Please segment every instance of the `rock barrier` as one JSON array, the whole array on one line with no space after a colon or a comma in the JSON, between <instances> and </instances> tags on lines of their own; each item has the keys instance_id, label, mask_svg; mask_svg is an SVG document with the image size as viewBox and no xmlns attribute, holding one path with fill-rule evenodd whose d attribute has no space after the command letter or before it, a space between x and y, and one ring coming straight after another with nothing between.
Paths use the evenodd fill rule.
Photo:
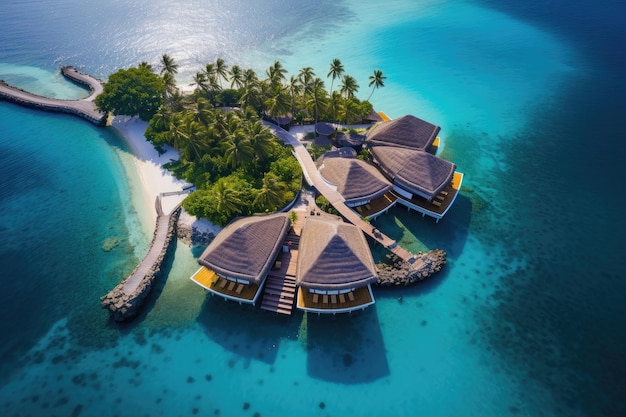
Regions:
<instances>
[{"instance_id":1,"label":"rock barrier","mask_svg":"<svg viewBox=\"0 0 626 417\"><path fill-rule=\"evenodd\" d=\"M160 253L156 260L133 292L129 294L124 291L126 281L132 277L135 271L129 275L129 277L118 285L111 292L100 298L102 308L108 309L112 318L117 322L121 322L129 320L137 315L141 306L148 295L156 278L160 277L162 272L161 268L163 263L166 259L171 246L171 243L176 235L177 221L182 207L178 206L170 215L166 240ZM151 245L155 244L157 236L157 230L155 229Z\"/></svg>"},{"instance_id":2,"label":"rock barrier","mask_svg":"<svg viewBox=\"0 0 626 417\"><path fill-rule=\"evenodd\" d=\"M403 286L411 285L422 281L440 271L443 266L446 262L446 252L439 249L435 249L421 254L415 255L413 262L405 261L398 257L393 255L388 255L392 263L379 263L376 265L378 276L377 285L382 287Z\"/></svg>"}]
</instances>

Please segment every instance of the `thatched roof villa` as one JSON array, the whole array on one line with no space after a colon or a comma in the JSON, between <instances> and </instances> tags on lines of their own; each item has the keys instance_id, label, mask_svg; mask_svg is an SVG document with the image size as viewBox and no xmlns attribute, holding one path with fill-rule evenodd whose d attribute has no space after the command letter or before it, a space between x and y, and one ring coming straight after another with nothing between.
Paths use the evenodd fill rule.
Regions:
<instances>
[{"instance_id":1,"label":"thatched roof villa","mask_svg":"<svg viewBox=\"0 0 626 417\"><path fill-rule=\"evenodd\" d=\"M297 305L299 309L319 313L331 313L348 312L367 307L375 302L370 286L377 280L375 265L369 247L361 230L352 224L344 222L338 217L326 215L319 217L308 217L305 221L302 229L296 275L296 283L299 287Z\"/></svg>"},{"instance_id":2,"label":"thatched roof villa","mask_svg":"<svg viewBox=\"0 0 626 417\"><path fill-rule=\"evenodd\" d=\"M321 175L327 182L335 187L345 200L346 205L353 207L365 204L372 200L380 197L391 190L392 185L376 167L362 160L352 157L334 157L324 156L319 165L319 171Z\"/></svg>"},{"instance_id":3,"label":"thatched roof villa","mask_svg":"<svg viewBox=\"0 0 626 417\"><path fill-rule=\"evenodd\" d=\"M384 174L393 181L395 191L410 198L407 192L431 200L449 185L452 179L456 168L455 164L419 149L411 149L392 146L373 146L371 150L372 156Z\"/></svg>"},{"instance_id":4,"label":"thatched roof villa","mask_svg":"<svg viewBox=\"0 0 626 417\"><path fill-rule=\"evenodd\" d=\"M284 240L291 226L287 213L276 213L271 215L255 216L235 219L222 230L209 245L197 261L203 267L193 276L192 280L209 291L222 297L244 303L254 304L260 295L262 286L280 251Z\"/></svg>"},{"instance_id":5,"label":"thatched roof villa","mask_svg":"<svg viewBox=\"0 0 626 417\"><path fill-rule=\"evenodd\" d=\"M367 135L367 142L373 146L379 145L400 147L412 149L420 149L428 151L440 132L440 127L411 115L404 116L387 122L375 124L369 131Z\"/></svg>"}]
</instances>

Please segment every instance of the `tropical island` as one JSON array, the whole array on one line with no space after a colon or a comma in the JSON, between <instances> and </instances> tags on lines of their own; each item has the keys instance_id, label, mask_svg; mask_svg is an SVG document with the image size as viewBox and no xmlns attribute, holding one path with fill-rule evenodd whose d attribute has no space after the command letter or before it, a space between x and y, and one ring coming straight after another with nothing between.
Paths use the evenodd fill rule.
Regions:
<instances>
[{"instance_id":1,"label":"tropical island","mask_svg":"<svg viewBox=\"0 0 626 417\"><path fill-rule=\"evenodd\" d=\"M464 178L454 164L437 157L440 127L410 115L393 120L374 110L369 100L376 89L384 86L385 75L378 69L369 78L370 96L364 102L354 97L359 87L355 78L346 74L339 58L332 61L327 77L331 79L330 91L309 66L287 79L287 71L278 60L265 71L264 77L235 65L229 68L221 58L194 74L193 90L184 92L176 85L177 64L169 55L162 55L159 74L147 63L112 73L99 92L89 97L89 110L100 117L107 114L137 117L148 123L144 137L161 153L172 147L179 154L164 166L190 186L173 194L192 192L181 203L186 213L223 227L198 260L201 267L190 279L211 293L227 299L283 314L291 314L294 304L302 311L333 314L363 309L375 302L371 285L395 286L415 283L439 271L445 263L445 252L437 250L412 255L369 223L398 203L439 221L453 205ZM158 275L175 232L181 205L163 211L160 194L157 198L157 224L149 252L131 275L101 300L117 322L134 317ZM366 237L390 251L392 263L375 265ZM91 89L99 82L82 73ZM301 128L298 139L288 130ZM44 99L29 98L31 106ZM71 112L87 119L90 113ZM8 92L10 97L20 96L19 92ZM55 110L64 111L60 102ZM79 102L79 111L87 104Z\"/></svg>"}]
</instances>

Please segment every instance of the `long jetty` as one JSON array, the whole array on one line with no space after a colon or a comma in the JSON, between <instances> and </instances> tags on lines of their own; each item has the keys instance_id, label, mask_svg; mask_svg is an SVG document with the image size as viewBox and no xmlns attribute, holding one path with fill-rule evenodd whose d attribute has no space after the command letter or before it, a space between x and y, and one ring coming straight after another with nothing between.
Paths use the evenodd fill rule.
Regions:
<instances>
[{"instance_id":1,"label":"long jetty","mask_svg":"<svg viewBox=\"0 0 626 417\"><path fill-rule=\"evenodd\" d=\"M81 72L70 66L61 67L61 74L68 79L74 82L85 86L90 89L90 93L86 98L75 100L64 100L45 97L30 93L16 87L11 86L4 81L0 79L0 99L31 108L46 111L65 113L75 115L83 118L98 126L106 125L107 115L99 111L94 102L95 98L104 91L101 81L87 74Z\"/></svg>"},{"instance_id":2,"label":"long jetty","mask_svg":"<svg viewBox=\"0 0 626 417\"><path fill-rule=\"evenodd\" d=\"M411 265L412 269L419 269L423 267L424 259L416 256L398 245L397 242L379 231L374 232L374 229L371 224L363 220L360 215L345 204L345 200L339 192L329 186L322 178L311 156L302 143L295 137L285 130L268 122L263 122L272 132L276 136L286 144L292 146L294 154L302 168L304 177L307 183L315 187L346 220L358 227L367 235L382 245L388 250L401 259Z\"/></svg>"},{"instance_id":3,"label":"long jetty","mask_svg":"<svg viewBox=\"0 0 626 417\"><path fill-rule=\"evenodd\" d=\"M112 318L117 322L125 321L136 316L145 299L148 295L156 278L161 275L161 267L168 253L176 233L176 226L181 209L181 204L176 205L168 214L163 212L161 201L162 196L187 193L188 191L164 193L156 197L155 206L157 214L156 226L148 252L143 259L126 279L119 284L105 296L101 297L101 305L103 309L108 309Z\"/></svg>"}]
</instances>

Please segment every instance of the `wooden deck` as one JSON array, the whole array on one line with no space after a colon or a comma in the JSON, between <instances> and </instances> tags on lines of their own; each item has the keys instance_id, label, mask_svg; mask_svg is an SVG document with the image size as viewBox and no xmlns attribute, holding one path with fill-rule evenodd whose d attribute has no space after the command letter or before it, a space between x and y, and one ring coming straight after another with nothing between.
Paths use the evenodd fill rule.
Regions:
<instances>
[{"instance_id":1,"label":"wooden deck","mask_svg":"<svg viewBox=\"0 0 626 417\"><path fill-rule=\"evenodd\" d=\"M414 197L409 200L397 194L398 201L409 208L417 210L438 220L442 218L455 201L456 197L460 190L464 174L455 171L451 183L439 194L431 201L425 199L420 197Z\"/></svg>"},{"instance_id":2,"label":"wooden deck","mask_svg":"<svg viewBox=\"0 0 626 417\"><path fill-rule=\"evenodd\" d=\"M259 292L259 285L255 284L243 284L228 280L220 276L213 271L205 267L201 267L190 279L210 292L230 300L248 303L253 303L256 299Z\"/></svg>"},{"instance_id":3,"label":"wooden deck","mask_svg":"<svg viewBox=\"0 0 626 417\"><path fill-rule=\"evenodd\" d=\"M331 295L325 294L314 294L303 288L298 288L297 308L302 310L320 313L321 314L329 314L344 313L363 309L375 303L369 284L368 286L358 288L351 292L346 294L335 294ZM349 296L352 295L353 299Z\"/></svg>"}]
</instances>

